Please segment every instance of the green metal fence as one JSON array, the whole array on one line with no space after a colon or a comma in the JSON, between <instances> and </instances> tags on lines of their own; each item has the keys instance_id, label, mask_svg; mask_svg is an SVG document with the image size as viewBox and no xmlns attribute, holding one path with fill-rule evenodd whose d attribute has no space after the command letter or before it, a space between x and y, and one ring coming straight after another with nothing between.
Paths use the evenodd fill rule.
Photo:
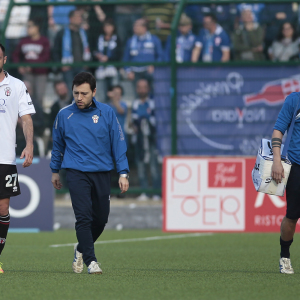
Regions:
<instances>
[{"instance_id":1,"label":"green metal fence","mask_svg":"<svg viewBox=\"0 0 300 300\"><path fill-rule=\"evenodd\" d=\"M186 4L236 4L248 2L252 4L257 3L295 3L295 1L289 0L253 0L249 1L239 0L233 0L229 1L225 0L177 0L171 0L167 1L163 0L127 0L121 1L113 0L101 1L97 2L93 1L56 2L15 2L14 0L10 0L5 19L2 26L1 40L5 45L5 34L11 13L14 6L30 6L34 7L41 6L75 5L73 6L99 5L103 6L108 5L156 4L173 3L177 5L176 11L171 26L171 38L172 50L170 63L148 63L155 66L169 66L171 69L171 88L170 92L171 100L171 126L172 132L171 143L172 155L177 155L177 122L176 118L177 108L177 93L176 89L177 81L177 66L195 66L199 67L208 65L209 64L200 62L196 63L176 63L176 35L180 17ZM231 62L233 61L224 63L214 62L209 63L210 67L226 66L258 65L256 66L285 65L300 65L300 62L294 62L276 63L268 61L260 62ZM28 66L32 67L36 66L43 67L58 67L70 65L71 64L63 64L59 62L51 62L47 63L38 64L18 63L19 64L10 63L6 64L8 68L16 68L22 66ZM88 67L94 67L110 65L118 67L124 67L126 65L123 62L111 62L107 63L91 62L83 62L81 63L73 63L72 66L77 67L85 66ZM161 192L160 190L154 190L152 189L144 190L137 188L135 188L130 191L134 193L148 192L152 193ZM144 66L146 63L126 63L127 66ZM117 189L112 191L116 193Z\"/></svg>"}]
</instances>

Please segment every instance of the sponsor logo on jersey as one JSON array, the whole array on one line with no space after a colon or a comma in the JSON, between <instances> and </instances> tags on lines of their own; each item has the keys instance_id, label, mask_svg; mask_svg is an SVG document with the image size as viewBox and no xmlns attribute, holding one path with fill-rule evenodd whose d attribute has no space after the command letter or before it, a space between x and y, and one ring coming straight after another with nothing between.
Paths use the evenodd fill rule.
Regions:
<instances>
[{"instance_id":1,"label":"sponsor logo on jersey","mask_svg":"<svg viewBox=\"0 0 300 300\"><path fill-rule=\"evenodd\" d=\"M10 87L6 87L4 91L6 96L10 96L12 91Z\"/></svg>"},{"instance_id":2,"label":"sponsor logo on jersey","mask_svg":"<svg viewBox=\"0 0 300 300\"><path fill-rule=\"evenodd\" d=\"M16 186L13 187L13 192L17 192L18 191L18 187Z\"/></svg>"},{"instance_id":3,"label":"sponsor logo on jersey","mask_svg":"<svg viewBox=\"0 0 300 300\"><path fill-rule=\"evenodd\" d=\"M28 102L28 105L32 105L32 102Z\"/></svg>"},{"instance_id":4,"label":"sponsor logo on jersey","mask_svg":"<svg viewBox=\"0 0 300 300\"><path fill-rule=\"evenodd\" d=\"M5 244L6 240L5 238L1 238L0 236L0 244Z\"/></svg>"},{"instance_id":5,"label":"sponsor logo on jersey","mask_svg":"<svg viewBox=\"0 0 300 300\"><path fill-rule=\"evenodd\" d=\"M6 111L6 107L5 100L4 99L0 99L0 113L5 113Z\"/></svg>"},{"instance_id":6,"label":"sponsor logo on jersey","mask_svg":"<svg viewBox=\"0 0 300 300\"><path fill-rule=\"evenodd\" d=\"M98 123L99 116L95 115L93 115L92 118L94 123Z\"/></svg>"}]
</instances>

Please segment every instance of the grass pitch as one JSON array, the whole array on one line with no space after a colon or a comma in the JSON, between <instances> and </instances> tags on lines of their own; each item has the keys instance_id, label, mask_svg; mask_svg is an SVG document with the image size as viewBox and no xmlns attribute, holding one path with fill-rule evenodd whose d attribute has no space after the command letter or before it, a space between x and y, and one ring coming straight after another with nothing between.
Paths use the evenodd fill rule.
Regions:
<instances>
[{"instance_id":1,"label":"grass pitch","mask_svg":"<svg viewBox=\"0 0 300 300\"><path fill-rule=\"evenodd\" d=\"M248 299L286 299L290 297L299 298L300 266L300 236L296 235L292 250L292 261L296 274L292 275L279 274L278 270L279 248L279 234L214 234L210 236L205 236L143 241L133 241L126 243L108 243L95 246L96 254L103 270L103 275L88 275L86 266L82 274L76 274L72 272L71 265L73 257L73 247L69 246L58 248L52 248L48 245L71 243L76 241L74 231L61 230L51 233L25 234L10 233L1 260L4 264L5 273L0 275L0 291L1 299L43 299L59 300L72 299L173 299L241 300ZM107 230L101 237L101 241L108 240L142 238L146 237L170 235L156 230L135 230L113 231Z\"/></svg>"}]
</instances>

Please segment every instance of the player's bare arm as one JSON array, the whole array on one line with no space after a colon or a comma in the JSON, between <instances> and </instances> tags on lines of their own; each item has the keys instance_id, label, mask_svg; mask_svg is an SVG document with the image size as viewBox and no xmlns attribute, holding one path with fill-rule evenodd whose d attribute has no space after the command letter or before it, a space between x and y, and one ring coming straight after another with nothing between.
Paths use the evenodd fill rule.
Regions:
<instances>
[{"instance_id":1,"label":"player's bare arm","mask_svg":"<svg viewBox=\"0 0 300 300\"><path fill-rule=\"evenodd\" d=\"M280 131L276 130L273 131L272 140L273 160L272 170L272 174L271 174L273 179L277 184L281 182L284 177L284 170L281 161L281 143L283 135Z\"/></svg>"},{"instance_id":2,"label":"player's bare arm","mask_svg":"<svg viewBox=\"0 0 300 300\"><path fill-rule=\"evenodd\" d=\"M23 167L28 167L32 164L33 156L33 124L32 120L31 115L25 115L21 117L22 121L23 131L25 138L26 142L26 146L24 150L22 152L20 157L21 159L25 157L25 161L23 163Z\"/></svg>"},{"instance_id":3,"label":"player's bare arm","mask_svg":"<svg viewBox=\"0 0 300 300\"><path fill-rule=\"evenodd\" d=\"M52 173L52 177L51 181L55 189L60 190L62 187L63 186L60 180L60 178L59 173Z\"/></svg>"}]
</instances>

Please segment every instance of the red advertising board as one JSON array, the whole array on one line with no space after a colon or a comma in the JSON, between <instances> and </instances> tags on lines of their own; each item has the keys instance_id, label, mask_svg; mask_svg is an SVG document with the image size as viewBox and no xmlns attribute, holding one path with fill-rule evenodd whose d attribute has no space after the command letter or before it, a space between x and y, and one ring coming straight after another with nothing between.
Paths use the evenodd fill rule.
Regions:
<instances>
[{"instance_id":1,"label":"red advertising board","mask_svg":"<svg viewBox=\"0 0 300 300\"><path fill-rule=\"evenodd\" d=\"M281 220L285 214L286 206L285 198L281 197L268 195L256 192L252 183L251 172L255 163L255 158L213 158L191 157L166 157L164 160L163 173L163 214L164 218L163 227L163 231L194 231L227 232L231 231L260 232L279 232Z\"/></svg>"}]
</instances>

